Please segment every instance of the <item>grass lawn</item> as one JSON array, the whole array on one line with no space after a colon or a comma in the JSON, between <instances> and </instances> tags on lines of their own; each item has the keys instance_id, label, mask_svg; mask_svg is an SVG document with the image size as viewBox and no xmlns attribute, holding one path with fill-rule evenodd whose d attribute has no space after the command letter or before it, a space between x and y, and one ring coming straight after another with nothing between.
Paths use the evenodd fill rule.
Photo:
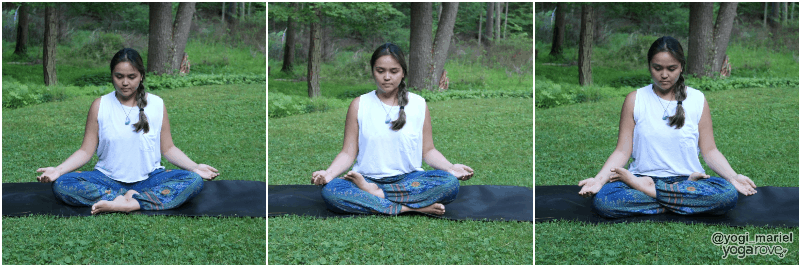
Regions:
<instances>
[{"instance_id":1,"label":"grass lawn","mask_svg":"<svg viewBox=\"0 0 801 267\"><path fill-rule=\"evenodd\" d=\"M676 223L631 223L590 225L580 222L557 221L536 224L536 263L541 264L660 264L664 265L685 264L775 264L798 265L798 228L742 227ZM799 183L799 139L799 93L798 88L748 88L716 92L704 92L711 109L717 147L727 158L734 170L749 177L759 186L797 187ZM537 110L535 139L536 145L536 185L576 185L581 179L595 176L617 143L618 124L623 97L588 103ZM711 243L711 235L716 232L731 234L749 233L752 241L755 234L793 233L793 243L763 243L758 245L780 245L788 251L785 257L755 255L741 259L731 256L723 260L722 248ZM714 173L703 163L708 175Z\"/></svg>"},{"instance_id":2,"label":"grass lawn","mask_svg":"<svg viewBox=\"0 0 801 267\"><path fill-rule=\"evenodd\" d=\"M270 264L526 264L533 264L533 224L526 222L451 221L419 216L369 216L350 218L313 219L309 217L286 216L270 218L268 250ZM463 163L475 169L475 177L461 185L494 184L532 187L532 99L495 98L487 99L453 100L429 103L435 146L453 163ZM269 184L308 184L313 171L327 168L341 149L346 108L270 120L269 130ZM424 170L432 169L424 164Z\"/></svg>"},{"instance_id":3,"label":"grass lawn","mask_svg":"<svg viewBox=\"0 0 801 267\"><path fill-rule=\"evenodd\" d=\"M266 220L262 218L237 218L154 216L119 214L107 214L97 216L60 218L52 216L2 217L3 264L177 264L264 264L266 256ZM249 85L223 85L173 89L152 92L164 99L170 118L174 143L194 161L211 165L221 171L218 180L242 180L265 181L265 131L266 125L264 84ZM87 112L94 97L76 97L68 100L3 111L3 179L3 183L34 182L37 168L58 165L81 146ZM79 170L91 170L97 160L96 156ZM162 164L169 169L177 167L162 159Z\"/></svg>"}]
</instances>

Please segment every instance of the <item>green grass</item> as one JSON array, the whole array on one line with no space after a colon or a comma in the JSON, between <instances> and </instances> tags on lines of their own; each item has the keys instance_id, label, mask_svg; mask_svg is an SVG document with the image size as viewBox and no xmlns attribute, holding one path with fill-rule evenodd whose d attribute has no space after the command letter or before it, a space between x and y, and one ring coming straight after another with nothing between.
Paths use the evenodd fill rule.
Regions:
<instances>
[{"instance_id":1,"label":"green grass","mask_svg":"<svg viewBox=\"0 0 801 267\"><path fill-rule=\"evenodd\" d=\"M51 216L3 217L3 264L265 264L266 220L261 218L198 218L120 214L108 214L99 216L60 218ZM164 99L170 118L174 143L194 161L211 165L221 171L218 180L241 180L266 181L265 161L266 149L263 145L266 138L265 93L263 85L227 85L184 88L152 92ZM58 165L76 150L81 144L88 107L94 98L84 96L62 101L3 111L3 183L34 182L37 168ZM96 162L95 158L78 170L91 170ZM162 164L168 168L177 168L163 159Z\"/></svg>"},{"instance_id":2,"label":"green grass","mask_svg":"<svg viewBox=\"0 0 801 267\"><path fill-rule=\"evenodd\" d=\"M306 217L286 216L270 218L269 237L269 264L532 264L532 240L533 224L526 222L450 221L418 216L373 216L346 218L314 219ZM465 164L475 169L475 176L461 185L494 184L532 187L532 99L496 99L453 100L429 103L435 145L451 162ZM341 148L346 107L327 112L307 114L270 120L268 145L269 155L269 184L308 184L311 172L327 168Z\"/></svg>"},{"instance_id":3,"label":"green grass","mask_svg":"<svg viewBox=\"0 0 801 267\"><path fill-rule=\"evenodd\" d=\"M680 223L638 223L589 225L579 222L558 221L538 224L535 238L537 264L787 264L798 265L798 242L796 238L792 244L778 244L789 250L784 260L774 256L750 256L741 260L735 258L721 259L722 250L710 242L712 233L717 232L732 234L769 234L794 232L794 238L798 236L798 228L742 227L731 227L715 225L687 225ZM718 149L725 155L735 171L750 177L759 186L798 187L799 160L798 156L799 100L797 88L749 88L715 92L704 92L710 106ZM546 109L537 109L535 126L536 172L535 185L575 185L582 179L594 176L613 150L617 140L619 115L623 97L601 101ZM708 174L714 173L703 163Z\"/></svg>"}]
</instances>

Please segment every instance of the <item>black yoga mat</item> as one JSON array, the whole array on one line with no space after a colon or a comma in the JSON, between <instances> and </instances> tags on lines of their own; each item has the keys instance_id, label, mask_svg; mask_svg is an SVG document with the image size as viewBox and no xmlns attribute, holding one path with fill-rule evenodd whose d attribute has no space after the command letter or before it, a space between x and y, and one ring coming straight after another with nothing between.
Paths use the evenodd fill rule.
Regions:
<instances>
[{"instance_id":1,"label":"black yoga mat","mask_svg":"<svg viewBox=\"0 0 801 267\"><path fill-rule=\"evenodd\" d=\"M248 217L265 217L266 209L265 203L266 197L266 182L253 181L219 180L217 181L204 181L204 188L198 195L176 208L168 210L154 211L135 211L130 214L188 216L192 217L203 216ZM45 214L61 216L91 216L91 208L70 206L56 199L53 194L50 183L43 183L32 182L28 183L2 183L3 189L2 216L26 216L30 214Z\"/></svg>"},{"instance_id":2,"label":"black yoga mat","mask_svg":"<svg viewBox=\"0 0 801 267\"><path fill-rule=\"evenodd\" d=\"M469 186L461 186L456 200L445 205L446 211L444 215L439 216L424 214L428 216L454 220L480 220L521 221L533 222L533 204L532 200L533 192L531 188L514 186L484 185L471 185ZM321 196L321 186L311 185L268 185L268 213L270 217L291 214L312 216L320 218L333 217L365 216L364 215L344 214L336 213L328 210ZM399 216L407 216L407 212Z\"/></svg>"},{"instance_id":3,"label":"black yoga mat","mask_svg":"<svg viewBox=\"0 0 801 267\"><path fill-rule=\"evenodd\" d=\"M687 216L669 212L656 215L646 215L615 219L607 219L596 214L592 209L592 198L584 198L577 194L581 187L570 185L561 185L557 186L535 186L535 196L536 207L535 211L536 223L545 222L559 219L581 221L592 223L608 223L655 221L666 221L692 223L716 224L734 226L799 227L799 191L797 187L757 187L757 194L749 196L739 195L736 207L732 210L723 215L695 215Z\"/></svg>"}]
</instances>

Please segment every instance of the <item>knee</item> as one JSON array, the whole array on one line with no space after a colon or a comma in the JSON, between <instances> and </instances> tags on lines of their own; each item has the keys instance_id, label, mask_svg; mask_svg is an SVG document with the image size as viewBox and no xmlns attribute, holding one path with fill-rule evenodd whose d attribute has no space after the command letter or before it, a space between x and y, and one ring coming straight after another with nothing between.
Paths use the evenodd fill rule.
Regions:
<instances>
[{"instance_id":1,"label":"knee","mask_svg":"<svg viewBox=\"0 0 801 267\"><path fill-rule=\"evenodd\" d=\"M328 203L330 203L337 202L340 198L340 194L336 193L338 192L338 187L340 187L340 183L345 180L334 178L336 179L333 179L323 187L321 191L321 195L324 201Z\"/></svg>"},{"instance_id":2,"label":"knee","mask_svg":"<svg viewBox=\"0 0 801 267\"><path fill-rule=\"evenodd\" d=\"M604 196L600 195L601 194L596 194L593 199L593 209L595 212L603 217L611 218L615 218L619 217L617 214L618 209L616 207L615 203Z\"/></svg>"}]
</instances>

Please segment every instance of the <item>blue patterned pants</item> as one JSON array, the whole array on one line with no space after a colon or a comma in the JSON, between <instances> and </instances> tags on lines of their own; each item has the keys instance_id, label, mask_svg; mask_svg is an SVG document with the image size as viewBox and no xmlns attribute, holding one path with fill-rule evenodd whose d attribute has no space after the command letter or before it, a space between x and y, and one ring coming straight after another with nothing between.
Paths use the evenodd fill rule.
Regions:
<instances>
[{"instance_id":1,"label":"blue patterned pants","mask_svg":"<svg viewBox=\"0 0 801 267\"><path fill-rule=\"evenodd\" d=\"M142 181L133 183L125 183L114 180L108 177L101 172L96 170L85 172L78 171L62 175L53 183L52 188L56 198L70 205L77 206L91 206L102 200L112 201L118 196L124 195L128 190L134 190L140 194L134 194L133 198L137 200L142 210L161 210L175 208L200 193L203 187L203 179L194 172L183 170L170 170L158 169L149 174L148 178Z\"/></svg>"},{"instance_id":2,"label":"blue patterned pants","mask_svg":"<svg viewBox=\"0 0 801 267\"><path fill-rule=\"evenodd\" d=\"M386 177L379 180L364 175L366 182L375 184L383 190L385 198L380 198L357 187L355 183L341 178L335 178L323 187L322 196L330 210L341 213L371 214L378 213L390 215L395 215L401 212L402 205L411 208L421 208L429 206L435 203L447 204L455 200L459 190L459 182L456 177L445 171L439 170L432 171L419 171L391 177Z\"/></svg>"},{"instance_id":3,"label":"blue patterned pants","mask_svg":"<svg viewBox=\"0 0 801 267\"><path fill-rule=\"evenodd\" d=\"M688 176L678 176L674 177L653 177L656 191L656 198L653 198L638 190L634 189L620 181L605 184L595 196L593 203L593 209L602 216L612 218L618 218L636 215L663 213L669 211L684 215L699 214L703 213L710 214L722 214L734 208L737 202L738 192L732 184L720 177L712 177L695 181L688 180Z\"/></svg>"}]
</instances>

